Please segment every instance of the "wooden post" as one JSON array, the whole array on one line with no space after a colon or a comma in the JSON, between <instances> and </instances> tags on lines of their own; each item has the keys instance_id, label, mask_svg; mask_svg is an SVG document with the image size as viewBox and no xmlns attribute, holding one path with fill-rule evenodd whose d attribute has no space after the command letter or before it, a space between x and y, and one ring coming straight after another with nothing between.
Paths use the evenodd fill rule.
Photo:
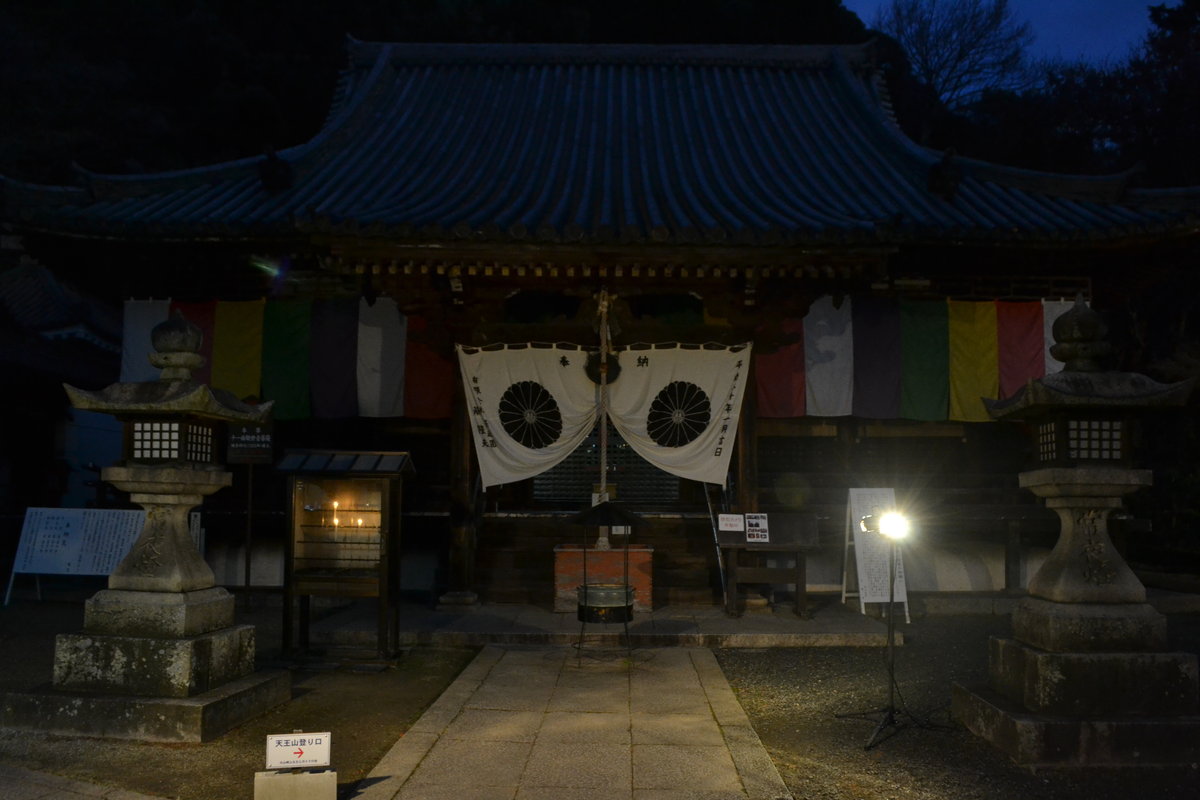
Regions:
<instances>
[{"instance_id":1,"label":"wooden post","mask_svg":"<svg viewBox=\"0 0 1200 800\"><path fill-rule=\"evenodd\" d=\"M757 410L755 384L752 355L747 354L745 367L745 386L741 412L739 417L736 459L737 493L737 506L744 513L754 513L758 511L759 503L757 464L756 421Z\"/></svg>"},{"instance_id":2,"label":"wooden post","mask_svg":"<svg viewBox=\"0 0 1200 800\"><path fill-rule=\"evenodd\" d=\"M454 609L468 609L478 604L478 597L474 590L475 574L475 551L476 539L474 505L475 499L473 476L471 422L465 391L460 382L456 395L451 427L450 502L449 530L450 542L448 573L448 592L439 599L439 608Z\"/></svg>"}]
</instances>

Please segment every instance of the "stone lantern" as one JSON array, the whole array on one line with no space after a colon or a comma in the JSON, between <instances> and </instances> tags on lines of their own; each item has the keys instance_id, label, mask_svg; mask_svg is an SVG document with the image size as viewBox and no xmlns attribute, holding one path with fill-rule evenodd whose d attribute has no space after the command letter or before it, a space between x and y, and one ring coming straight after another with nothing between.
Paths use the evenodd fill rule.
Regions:
<instances>
[{"instance_id":1,"label":"stone lantern","mask_svg":"<svg viewBox=\"0 0 1200 800\"><path fill-rule=\"evenodd\" d=\"M1041 498L1060 517L1061 531L1054 549L1028 584L1028 595L1013 611L1013 638L992 638L987 687L954 687L953 715L973 732L993 742L1021 764L1032 766L1158 766L1193 763L1200 755L1200 729L1196 655L1166 652L1166 619L1146 601L1146 589L1112 544L1107 529L1110 514L1121 507L1123 497L1152 484L1152 471L1133 467L1134 428L1140 414L1185 404L1194 381L1163 385L1141 374L1102 371L1099 363L1109 352L1102 319L1081 301L1055 321L1053 355L1065 363L1062 371L1031 382L1009 398L984 402L994 420L1023 420L1034 430L1034 466L1019 474L1019 484Z\"/></svg>"},{"instance_id":2,"label":"stone lantern","mask_svg":"<svg viewBox=\"0 0 1200 800\"><path fill-rule=\"evenodd\" d=\"M116 415L124 424L123 461L102 470L101 477L145 509L145 524L130 551L109 576L108 587L86 601L83 633L58 635L52 691L5 696L4 725L72 734L161 741L204 741L291 697L287 672L254 673L255 638L253 625L234 625L234 597L216 584L214 574L196 548L189 532L188 513L208 495L231 484L233 478L219 463L218 443L226 423L265 421L272 405L253 406L193 380L191 371L203 365L201 330L178 315L153 328L151 362L162 371L158 381L113 384L96 393L64 386L74 407Z\"/></svg>"}]
</instances>

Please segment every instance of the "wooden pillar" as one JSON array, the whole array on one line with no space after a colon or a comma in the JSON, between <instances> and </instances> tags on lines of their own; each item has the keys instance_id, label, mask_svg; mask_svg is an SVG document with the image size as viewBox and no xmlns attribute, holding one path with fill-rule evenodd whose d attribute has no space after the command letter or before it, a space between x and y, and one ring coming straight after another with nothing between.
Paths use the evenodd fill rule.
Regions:
<instances>
[{"instance_id":1,"label":"wooden pillar","mask_svg":"<svg viewBox=\"0 0 1200 800\"><path fill-rule=\"evenodd\" d=\"M439 600L439 609L468 609L478 604L478 597L474 590L476 545L474 476L473 471L471 421L463 387L460 381L455 400L455 407L452 413L450 452L450 504L449 523L450 543L448 573L448 591Z\"/></svg>"},{"instance_id":2,"label":"wooden pillar","mask_svg":"<svg viewBox=\"0 0 1200 800\"><path fill-rule=\"evenodd\" d=\"M737 502L738 508L744 513L748 512L753 513L758 511L759 505L756 428L757 411L756 394L756 377L754 372L752 355L748 354L744 365L745 385L742 407L739 419L736 457Z\"/></svg>"}]
</instances>

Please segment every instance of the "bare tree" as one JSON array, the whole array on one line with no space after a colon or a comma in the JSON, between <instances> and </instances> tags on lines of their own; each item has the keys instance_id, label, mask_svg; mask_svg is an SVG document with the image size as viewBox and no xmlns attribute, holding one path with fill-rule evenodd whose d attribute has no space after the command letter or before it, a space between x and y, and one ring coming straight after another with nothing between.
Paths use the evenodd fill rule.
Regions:
<instances>
[{"instance_id":1,"label":"bare tree","mask_svg":"<svg viewBox=\"0 0 1200 800\"><path fill-rule=\"evenodd\" d=\"M951 110L962 108L989 90L1025 88L1025 52L1035 37L1030 24L1017 18L1007 0L892 0L878 10L872 23L876 29L895 38L908 54L914 76L933 90Z\"/></svg>"}]
</instances>

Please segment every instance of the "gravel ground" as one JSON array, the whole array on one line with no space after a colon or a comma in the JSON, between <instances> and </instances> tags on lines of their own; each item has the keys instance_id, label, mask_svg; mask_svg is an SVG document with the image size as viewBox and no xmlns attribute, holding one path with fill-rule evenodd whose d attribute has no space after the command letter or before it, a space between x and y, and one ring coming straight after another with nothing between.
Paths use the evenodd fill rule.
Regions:
<instances>
[{"instance_id":1,"label":"gravel ground","mask_svg":"<svg viewBox=\"0 0 1200 800\"><path fill-rule=\"evenodd\" d=\"M1200 769L1138 774L1094 770L1032 773L1016 766L1003 753L949 720L951 685L986 682L988 636L1010 634L1008 617L960 616L922 618L899 626L906 644L896 650L896 680L908 714L899 718L929 724L901 728L869 750L863 749L878 721L838 716L887 705L886 655L883 650L862 648L725 650L716 652L721 666L796 800L973 800L1127 800L1143 794L1164 800L1200 797ZM1200 653L1200 616L1171 616L1169 631L1172 649Z\"/></svg>"}]
</instances>

